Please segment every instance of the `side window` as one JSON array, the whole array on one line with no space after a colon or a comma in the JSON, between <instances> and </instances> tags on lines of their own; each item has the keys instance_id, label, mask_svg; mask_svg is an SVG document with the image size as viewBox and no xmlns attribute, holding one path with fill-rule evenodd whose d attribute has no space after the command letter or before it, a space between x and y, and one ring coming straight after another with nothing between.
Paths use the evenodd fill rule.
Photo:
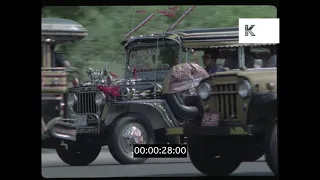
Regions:
<instances>
[{"instance_id":1,"label":"side window","mask_svg":"<svg viewBox=\"0 0 320 180\"><path fill-rule=\"evenodd\" d=\"M230 69L238 69L238 54L237 49L231 49L233 50L229 50L225 51L225 64L224 62L225 67L229 68Z\"/></svg>"},{"instance_id":2,"label":"side window","mask_svg":"<svg viewBox=\"0 0 320 180\"><path fill-rule=\"evenodd\" d=\"M46 65L46 58L47 60L46 55L46 46L43 42L41 46L42 52L41 67L45 67Z\"/></svg>"},{"instance_id":3,"label":"side window","mask_svg":"<svg viewBox=\"0 0 320 180\"><path fill-rule=\"evenodd\" d=\"M255 60L254 64L254 68L263 68L276 67L276 60L274 60L275 55L274 57L273 54L268 47L256 47L258 48L253 48L252 51L253 51L255 56L254 55Z\"/></svg>"}]
</instances>

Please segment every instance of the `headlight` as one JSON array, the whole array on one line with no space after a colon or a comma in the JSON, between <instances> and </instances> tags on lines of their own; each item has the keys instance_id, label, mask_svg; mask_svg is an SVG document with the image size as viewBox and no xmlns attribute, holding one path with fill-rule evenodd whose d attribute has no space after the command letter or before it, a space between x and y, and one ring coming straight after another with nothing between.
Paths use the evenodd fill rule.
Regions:
<instances>
[{"instance_id":1,"label":"headlight","mask_svg":"<svg viewBox=\"0 0 320 180\"><path fill-rule=\"evenodd\" d=\"M188 90L189 94L194 95L196 94L196 89L195 88L191 88L189 89Z\"/></svg>"},{"instance_id":2,"label":"headlight","mask_svg":"<svg viewBox=\"0 0 320 180\"><path fill-rule=\"evenodd\" d=\"M251 93L251 87L250 83L246 80L244 80L240 82L238 92L239 95L244 98L245 97L249 96Z\"/></svg>"},{"instance_id":3,"label":"headlight","mask_svg":"<svg viewBox=\"0 0 320 180\"><path fill-rule=\"evenodd\" d=\"M121 95L123 100L130 100L134 98L135 94L135 89L131 88L128 88L126 87L122 90Z\"/></svg>"},{"instance_id":4,"label":"headlight","mask_svg":"<svg viewBox=\"0 0 320 180\"><path fill-rule=\"evenodd\" d=\"M98 91L95 96L95 102L97 105L101 105L101 104L105 103L106 98L104 93L100 91Z\"/></svg>"},{"instance_id":5,"label":"headlight","mask_svg":"<svg viewBox=\"0 0 320 180\"><path fill-rule=\"evenodd\" d=\"M197 88L197 93L201 99L207 99L210 95L211 90L211 86L207 83L204 82L200 84Z\"/></svg>"},{"instance_id":6,"label":"headlight","mask_svg":"<svg viewBox=\"0 0 320 180\"><path fill-rule=\"evenodd\" d=\"M68 95L67 100L67 104L68 106L72 106L77 103L77 99L78 101L76 94L72 93L71 93L69 94Z\"/></svg>"}]
</instances>

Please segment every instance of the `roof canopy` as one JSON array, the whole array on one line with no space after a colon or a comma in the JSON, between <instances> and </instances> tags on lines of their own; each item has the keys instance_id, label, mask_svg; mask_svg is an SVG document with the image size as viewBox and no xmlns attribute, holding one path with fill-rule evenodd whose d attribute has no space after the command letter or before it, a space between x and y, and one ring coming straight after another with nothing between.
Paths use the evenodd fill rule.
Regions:
<instances>
[{"instance_id":1,"label":"roof canopy","mask_svg":"<svg viewBox=\"0 0 320 180\"><path fill-rule=\"evenodd\" d=\"M87 29L77 22L72 20L55 18L42 18L42 40L48 40L48 39L56 41L73 41L80 40L87 36Z\"/></svg>"},{"instance_id":2,"label":"roof canopy","mask_svg":"<svg viewBox=\"0 0 320 180\"><path fill-rule=\"evenodd\" d=\"M271 44L240 44L239 41L239 34L238 27L229 27L225 28L216 28L200 29L182 30L178 30L175 32L181 36L182 45L183 44L185 48L199 49L209 48L228 47L249 46L250 46L273 45Z\"/></svg>"},{"instance_id":3,"label":"roof canopy","mask_svg":"<svg viewBox=\"0 0 320 180\"><path fill-rule=\"evenodd\" d=\"M187 48L191 48L196 50L198 49L215 48L219 48L223 47L228 48L228 47L251 46L261 46L276 45L274 44L245 44L239 43L239 36L238 27L229 27L225 28L214 28L200 29L182 30L178 30L169 32L162 34L151 34L135 36L125 40L120 43L126 47L133 43L140 43L154 42L158 39L164 39L171 40L175 39L181 41L183 46Z\"/></svg>"}]
</instances>

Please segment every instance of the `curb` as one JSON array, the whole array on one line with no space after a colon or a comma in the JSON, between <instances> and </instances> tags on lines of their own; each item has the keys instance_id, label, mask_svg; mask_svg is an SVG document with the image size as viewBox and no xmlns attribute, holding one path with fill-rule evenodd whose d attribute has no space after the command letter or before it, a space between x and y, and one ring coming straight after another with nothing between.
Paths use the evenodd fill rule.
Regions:
<instances>
[{"instance_id":1,"label":"curb","mask_svg":"<svg viewBox=\"0 0 320 180\"><path fill-rule=\"evenodd\" d=\"M46 149L42 148L41 151L42 149L42 154L52 153L56 153L56 150L54 149ZM101 150L101 152L109 152L108 146L103 146Z\"/></svg>"}]
</instances>

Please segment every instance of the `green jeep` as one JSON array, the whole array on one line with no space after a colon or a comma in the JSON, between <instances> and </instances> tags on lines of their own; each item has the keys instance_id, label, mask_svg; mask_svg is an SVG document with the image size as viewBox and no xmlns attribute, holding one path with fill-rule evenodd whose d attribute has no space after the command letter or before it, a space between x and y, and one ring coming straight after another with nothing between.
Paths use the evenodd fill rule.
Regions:
<instances>
[{"instance_id":1,"label":"green jeep","mask_svg":"<svg viewBox=\"0 0 320 180\"><path fill-rule=\"evenodd\" d=\"M244 161L254 161L265 155L268 164L274 174L278 174L277 145L277 67L271 67L264 68L264 64L270 64L265 60L269 59L271 50L276 48L276 44L238 44L238 28L220 28L218 29L208 29L179 31L184 46L196 52L208 49L215 48L219 51L221 55L220 59L224 59L225 71L212 74L207 78L203 79L196 88L197 95L189 96L185 97L185 104L192 107L196 107L199 112L199 117L195 119L185 119L184 126L178 130L169 133L176 134L180 133L187 137L189 153L190 158L193 164L198 170L207 175L229 175Z\"/></svg>"}]
</instances>

